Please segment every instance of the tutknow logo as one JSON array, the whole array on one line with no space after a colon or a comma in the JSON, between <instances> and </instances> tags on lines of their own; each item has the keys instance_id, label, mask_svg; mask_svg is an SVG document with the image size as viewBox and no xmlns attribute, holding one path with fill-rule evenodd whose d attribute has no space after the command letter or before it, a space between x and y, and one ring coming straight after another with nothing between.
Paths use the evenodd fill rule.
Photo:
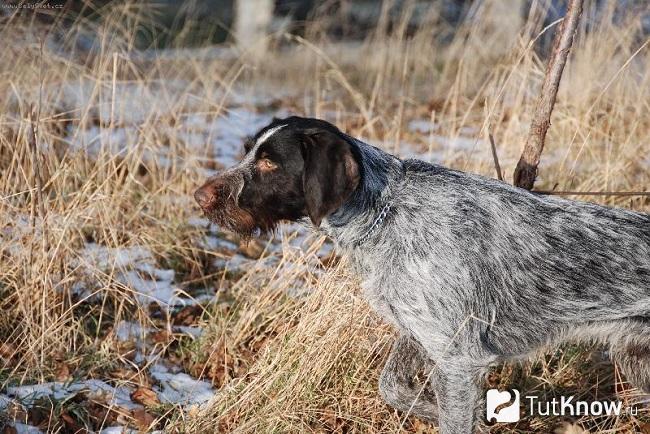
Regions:
<instances>
[{"instance_id":1,"label":"tutknow logo","mask_svg":"<svg viewBox=\"0 0 650 434\"><path fill-rule=\"evenodd\" d=\"M509 391L500 392L496 389L491 389L487 391L486 402L486 416L488 422L510 423L519 421L520 417L520 395L518 390L513 389L514 399Z\"/></svg>"},{"instance_id":2,"label":"tutknow logo","mask_svg":"<svg viewBox=\"0 0 650 434\"><path fill-rule=\"evenodd\" d=\"M525 396L527 414L541 416L583 416L620 415L623 411L621 401L597 401L589 402L576 400L574 396L553 398L549 401L540 401L538 396ZM517 422L521 418L520 394L518 390L514 389L502 392L496 389L489 389L486 396L486 416L488 422L508 423ZM627 407L624 412L633 415L637 414L638 409L634 407Z\"/></svg>"}]
</instances>

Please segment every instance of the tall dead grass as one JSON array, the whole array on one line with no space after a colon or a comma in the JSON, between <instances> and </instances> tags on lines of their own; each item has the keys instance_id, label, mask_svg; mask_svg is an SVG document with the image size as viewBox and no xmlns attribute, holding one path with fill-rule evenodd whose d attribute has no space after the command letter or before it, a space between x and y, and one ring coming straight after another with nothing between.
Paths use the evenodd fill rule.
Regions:
<instances>
[{"instance_id":1,"label":"tall dead grass","mask_svg":"<svg viewBox=\"0 0 650 434\"><path fill-rule=\"evenodd\" d=\"M492 159L476 157L487 149L487 132L493 133L506 178L510 180L527 128L544 70L544 60L535 42L556 27L545 27L538 12L520 20L517 9L505 9L499 1L478 2L449 42L436 37L450 29L438 19L435 7L414 34L407 25L413 9L406 7L394 26L381 25L360 44L331 40L317 16L302 37L272 34L272 48L264 59L198 50L168 55L142 56L132 49L143 11L134 1L97 11L101 19L43 25L13 17L0 30L1 40L7 41L0 70L0 225L2 229L0 278L0 385L76 377L109 378L124 362L134 374L121 382L138 385L145 373L129 363L129 350L115 344L109 330L123 318L164 329L172 319L160 318L138 305L131 290L115 278L115 273L96 269L89 275L82 271L79 249L88 241L112 247L147 246L159 262L173 266L188 288L196 284L228 292L228 308L206 308L197 321L209 331L196 345L182 349L183 366L221 386L221 392L206 411L188 416L175 407L160 414L150 424L183 431L284 432L357 432L434 431L431 427L401 416L382 403L376 391L377 377L393 333L370 312L343 264L327 268L323 277L304 276L316 285L312 294L297 300L286 296L286 268L256 269L263 282L209 268L215 254L196 245L201 234L185 222L197 212L188 196L203 176L200 169L215 168L208 150L201 154L164 128L182 125L189 115L198 113L217 119L229 111L237 94L251 97L245 105L252 110L284 109L300 114L326 117L351 133L399 154L407 141L424 155L464 138L473 145L446 154L446 165L494 176ZM615 20L614 2L598 12L588 1L586 25L580 29L563 78L540 171L539 188L570 190L646 190L650 184L650 77L648 40L641 38L638 15ZM519 384L528 390L548 391L566 388L588 394L621 393L620 380L590 347L547 354L521 367L500 366L491 378L492 384ZM592 429L605 427L611 432L627 432L644 421L642 417L622 417L615 420L583 420ZM93 126L101 138L99 151L93 155L69 148L71 141ZM73 46L88 33L97 35L97 52L74 58L58 48ZM650 203L643 197L603 197L602 203L648 211ZM532 419L517 425L519 432L551 432L555 420ZM74 296L74 284L89 281L100 301L91 304ZM435 120L436 130L425 134L408 128L413 119ZM174 163L165 166L153 156L165 145L173 149ZM133 136L118 139L109 134L126 123L134 127ZM277 100L259 105L254 98L260 92L277 93ZM313 259L285 252L287 262L297 266ZM85 89L82 97L71 97L69 86ZM114 152L115 140L129 143L122 152ZM63 42L49 45L55 34ZM35 144L29 131L35 126Z\"/></svg>"}]
</instances>

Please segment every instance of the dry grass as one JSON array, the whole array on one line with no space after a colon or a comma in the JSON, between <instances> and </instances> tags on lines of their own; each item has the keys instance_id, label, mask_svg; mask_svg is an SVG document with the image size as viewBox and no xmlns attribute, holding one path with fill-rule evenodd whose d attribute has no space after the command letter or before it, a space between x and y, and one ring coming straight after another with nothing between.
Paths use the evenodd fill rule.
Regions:
<instances>
[{"instance_id":1,"label":"dry grass","mask_svg":"<svg viewBox=\"0 0 650 434\"><path fill-rule=\"evenodd\" d=\"M270 267L261 263L245 273L233 273L211 262L224 254L200 246L206 231L186 223L196 212L189 195L204 176L202 170L219 168L207 146L198 150L177 133L189 130L188 121L196 113L216 122L236 107L272 114L276 109L329 118L345 130L396 153L406 152L405 143L423 155L440 155L449 166L495 177L486 134L493 133L506 179L510 179L524 139L545 65L533 42L545 30L537 13L521 21L494 0L476 6L474 21L460 27L450 42L437 42L436 36L448 30L433 14L415 34L407 34L407 26L380 27L360 44L343 44L327 39L327 19L314 20L303 37L272 35L272 49L264 59L250 59L243 53L201 57L199 50L183 56L142 58L132 49L140 15L135 3L100 11L101 20L77 22L63 33L69 45L87 30L98 34L99 52L87 58L69 58L44 43L58 25L41 25L14 18L0 29L5 46L0 72L0 293L0 387L55 380L98 378L115 385L153 386L147 367L134 361L134 345L118 341L111 329L122 320L134 321L167 333L156 334L153 345L185 371L209 380L222 390L207 409L183 411L176 405L152 406L145 415L126 412L89 399L43 403L40 417L24 409L7 410L8 417L31 422L50 432L73 432L80 426L95 430L116 421L146 430L156 427L179 431L288 432L436 432L434 428L397 413L381 402L376 390L377 377L392 339L392 331L370 312L345 264L318 259L315 248L299 252L285 244L278 264ZM650 51L647 40L640 39L638 15L613 25L613 4L598 16L588 1L589 32L581 28L561 85L537 188L569 190L645 190L650 184ZM515 386L526 393L575 393L587 397L618 396L628 400L634 393L595 347L567 347L518 366L499 366L488 379L492 385ZM176 271L176 282L192 296L204 289L217 294L217 302L179 314L139 303L132 289L117 277L120 269L90 268L80 249L89 241L112 248L146 246L159 266ZM579 420L590 431L627 432L648 424L646 416ZM515 426L495 427L493 432L551 432L561 421L550 418L527 418ZM132 127L125 137L102 135L93 155L69 146L85 133L106 134L126 126ZM638 210L650 210L647 197L607 197L589 199ZM202 326L207 331L196 342L168 331L178 323ZM413 132L408 123L415 119L434 120L439 128L433 132ZM293 298L286 293L297 284L312 288L308 296ZM80 298L74 288L79 281L92 290L93 300ZM86 89L84 98L71 99L65 84ZM253 98L262 92L278 96L262 103ZM465 138L466 148L452 150L448 144ZM163 149L172 160L168 165L156 157ZM119 143L127 145L122 153L114 152Z\"/></svg>"}]
</instances>

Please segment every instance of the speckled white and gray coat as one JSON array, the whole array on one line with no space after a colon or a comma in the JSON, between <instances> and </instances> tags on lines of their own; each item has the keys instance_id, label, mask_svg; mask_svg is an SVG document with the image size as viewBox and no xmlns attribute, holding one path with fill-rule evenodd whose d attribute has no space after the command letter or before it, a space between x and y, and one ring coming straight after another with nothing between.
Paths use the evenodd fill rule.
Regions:
<instances>
[{"instance_id":1,"label":"speckled white and gray coat","mask_svg":"<svg viewBox=\"0 0 650 434\"><path fill-rule=\"evenodd\" d=\"M391 405L430 420L439 420L442 434L469 433L478 429L483 407L481 382L488 367L502 360L527 357L540 349L570 340L595 340L608 344L630 382L650 393L650 215L536 194L490 179L414 160L402 160L345 135L351 146L357 148L363 175L360 185L349 200L322 223L321 230L330 235L350 258L362 276L365 293L372 307L401 332L380 379L380 392ZM388 215L369 236L365 235L387 203L391 203ZM421 371L431 379L424 388L412 378Z\"/></svg>"}]
</instances>

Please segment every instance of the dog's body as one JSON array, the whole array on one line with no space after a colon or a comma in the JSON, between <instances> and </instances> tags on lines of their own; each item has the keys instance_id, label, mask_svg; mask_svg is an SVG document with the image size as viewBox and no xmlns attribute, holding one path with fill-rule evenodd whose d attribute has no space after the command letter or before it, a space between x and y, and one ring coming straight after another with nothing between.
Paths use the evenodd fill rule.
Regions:
<instances>
[{"instance_id":1,"label":"dog's body","mask_svg":"<svg viewBox=\"0 0 650 434\"><path fill-rule=\"evenodd\" d=\"M442 434L472 432L483 409L481 382L488 367L502 360L525 357L539 349L568 340L597 340L609 344L629 381L650 392L650 216L619 209L537 195L488 178L455 171L416 160L402 160L348 136L322 121L293 118L277 120L259 133L248 155L259 155L262 147L300 146L302 157L302 187L286 181L296 177L279 162L275 170L285 170L285 182L300 190L295 205L272 216L265 215L264 221L307 215L348 254L364 280L364 290L373 308L401 331L380 379L380 392L392 406L430 420L439 419ZM242 174L243 186L230 187L230 196L238 189L245 199L235 197L235 206L246 199L246 185L256 181ZM319 189L318 183L339 182L319 175L323 165L344 182ZM197 198L208 214L212 212L217 222L226 223L220 213L210 208L208 200ZM289 145L288 133L308 138L309 145ZM424 388L412 380L421 371L431 379ZM329 150L313 160L314 145ZM235 176L232 172L218 178L218 183ZM202 189L216 183L212 179Z\"/></svg>"}]
</instances>

